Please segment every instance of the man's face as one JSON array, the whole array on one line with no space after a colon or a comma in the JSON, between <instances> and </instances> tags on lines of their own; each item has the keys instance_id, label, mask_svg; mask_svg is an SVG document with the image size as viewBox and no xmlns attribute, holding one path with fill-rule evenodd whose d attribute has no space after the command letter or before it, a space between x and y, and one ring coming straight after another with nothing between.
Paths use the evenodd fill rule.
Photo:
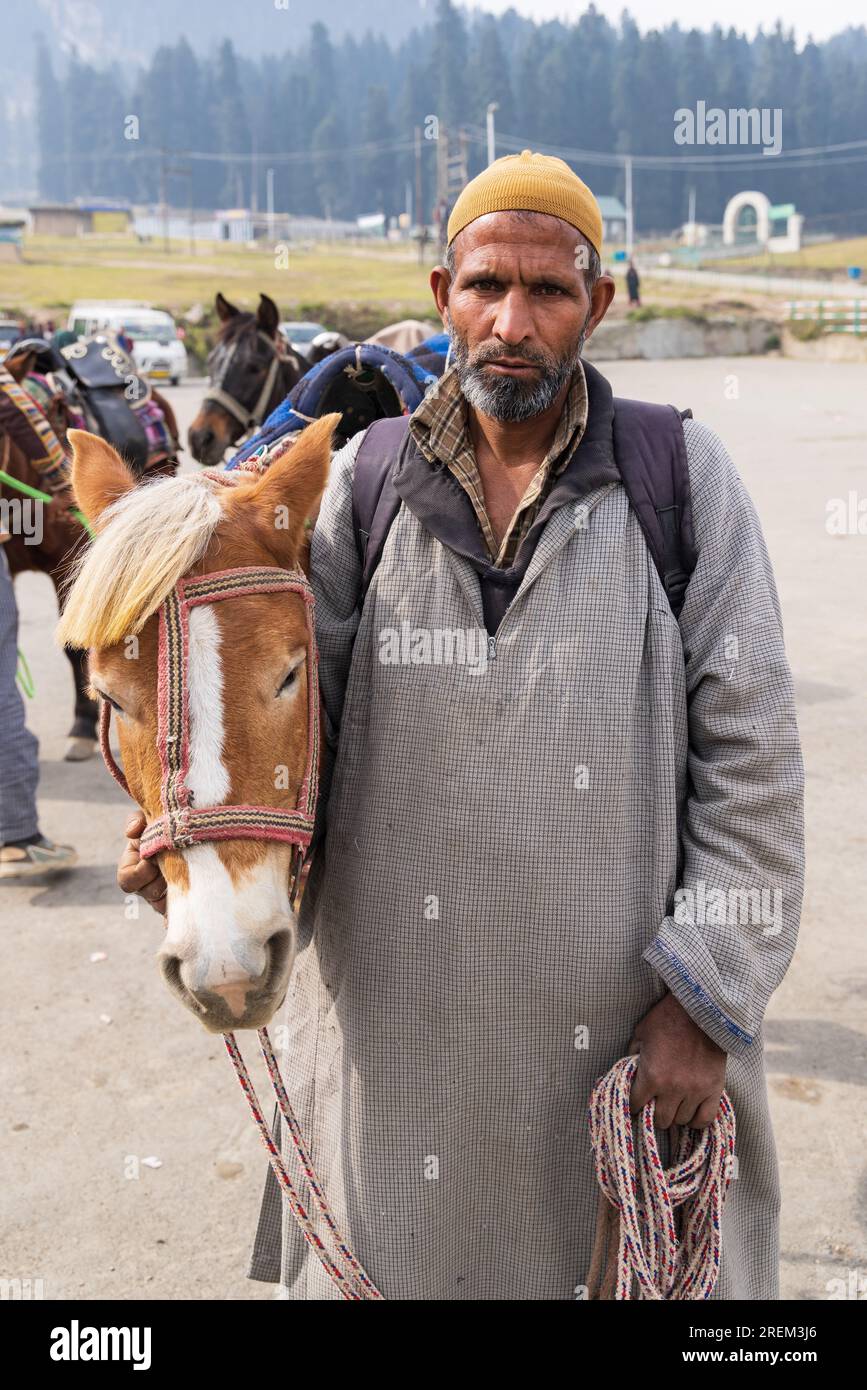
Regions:
<instances>
[{"instance_id":1,"label":"man's face","mask_svg":"<svg viewBox=\"0 0 867 1390\"><path fill-rule=\"evenodd\" d=\"M434 271L433 287L452 345L453 357L463 393L472 406L496 420L518 422L548 410L575 371L586 336L605 313L613 293L611 277L600 277L591 299L585 286L586 246L579 233L559 219L541 213L528 218L505 212L487 215L466 226L455 241L456 272L450 285L447 272Z\"/></svg>"}]
</instances>

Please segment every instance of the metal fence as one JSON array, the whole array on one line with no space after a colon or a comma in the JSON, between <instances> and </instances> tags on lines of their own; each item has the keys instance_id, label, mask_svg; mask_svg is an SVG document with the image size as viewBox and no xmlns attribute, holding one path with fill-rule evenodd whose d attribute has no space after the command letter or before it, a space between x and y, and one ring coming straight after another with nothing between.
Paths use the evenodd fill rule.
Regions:
<instances>
[{"instance_id":1,"label":"metal fence","mask_svg":"<svg viewBox=\"0 0 867 1390\"><path fill-rule=\"evenodd\" d=\"M828 332L860 334L867 334L867 299L854 299L848 301L800 300L787 302L787 318L791 321L801 320L818 323Z\"/></svg>"}]
</instances>

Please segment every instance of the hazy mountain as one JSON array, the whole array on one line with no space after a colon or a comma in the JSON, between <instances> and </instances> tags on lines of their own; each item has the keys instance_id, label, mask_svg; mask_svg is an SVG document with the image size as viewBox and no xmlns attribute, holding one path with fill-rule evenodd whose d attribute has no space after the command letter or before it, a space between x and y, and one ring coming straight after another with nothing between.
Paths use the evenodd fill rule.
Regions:
<instances>
[{"instance_id":1,"label":"hazy mountain","mask_svg":"<svg viewBox=\"0 0 867 1390\"><path fill-rule=\"evenodd\" d=\"M348 32L360 38L368 30L383 34L393 45L402 41L414 28L430 23L435 13L435 0L291 0L257 0L257 4L234 0L148 0L144 4L120 3L116 0L15 0L3 6L3 41L2 70L6 79L32 73L34 37L38 33L45 34L53 51L59 55L75 47L83 60L99 65L113 61L125 65L146 61L160 44L171 44L184 35L197 53L204 53L228 36L241 54L258 57L296 47L306 39L312 22L322 20L336 40Z\"/></svg>"}]
</instances>

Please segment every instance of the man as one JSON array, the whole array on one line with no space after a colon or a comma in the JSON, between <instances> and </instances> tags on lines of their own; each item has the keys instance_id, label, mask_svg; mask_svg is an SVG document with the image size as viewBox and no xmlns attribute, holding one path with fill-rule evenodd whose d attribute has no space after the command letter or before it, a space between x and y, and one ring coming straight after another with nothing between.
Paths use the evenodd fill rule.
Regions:
<instances>
[{"instance_id":1,"label":"man","mask_svg":"<svg viewBox=\"0 0 867 1390\"><path fill-rule=\"evenodd\" d=\"M640 277L632 259L630 258L626 275L626 281L629 303L630 306L640 307Z\"/></svg>"},{"instance_id":2,"label":"man","mask_svg":"<svg viewBox=\"0 0 867 1390\"><path fill-rule=\"evenodd\" d=\"M18 879L71 868L78 858L71 846L54 844L39 831L36 798L38 775L38 739L26 728L24 705L15 681L18 663L18 617L13 584L3 542L10 538L0 515L0 879ZM69 466L63 448L41 411L6 368L0 365L0 466L5 466L9 440L23 452L40 477L41 488L55 497L52 505L69 508L75 505L70 486Z\"/></svg>"},{"instance_id":3,"label":"man","mask_svg":"<svg viewBox=\"0 0 867 1390\"><path fill-rule=\"evenodd\" d=\"M463 191L450 218L448 257L430 278L455 363L412 416L387 471L400 503L366 594L351 506L361 434L335 456L311 546L330 771L323 781L325 838L314 858L300 917L300 951L289 987L284 1062L288 1088L326 1192L355 1252L386 1297L420 1299L572 1299L584 1292L598 1199L585 1113L594 1082L628 1051L641 1057L630 1101L635 1111L655 1097L657 1127L710 1124L725 1087L738 1114L738 1175L725 1208L718 1298L776 1297L778 1185L762 1062L762 1013L794 950L802 883L802 764L773 576L755 511L719 439L692 419L684 422L697 556L678 623L621 480L611 387L580 353L613 298L613 280L600 273L601 217L591 192L564 163L529 153L498 160ZM250 1273L301 1300L336 1296L281 1203L270 1169ZM121 885L159 899L165 888L150 866L136 864L135 841L122 862ZM775 915L741 922L739 910L707 913L707 897L775 903Z\"/></svg>"}]
</instances>

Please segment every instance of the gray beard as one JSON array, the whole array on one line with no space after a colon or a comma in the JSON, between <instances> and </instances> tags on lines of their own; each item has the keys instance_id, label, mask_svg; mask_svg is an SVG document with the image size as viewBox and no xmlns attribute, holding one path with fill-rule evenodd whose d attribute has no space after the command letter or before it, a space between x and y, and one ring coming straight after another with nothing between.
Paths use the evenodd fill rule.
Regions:
<instances>
[{"instance_id":1,"label":"gray beard","mask_svg":"<svg viewBox=\"0 0 867 1390\"><path fill-rule=\"evenodd\" d=\"M448 326L452 361L455 367L464 397L473 408L486 416L504 423L520 423L543 413L552 406L561 390L573 375L579 363L586 336L586 323L575 348L561 359L521 350L492 349L471 359L467 343L456 333L449 315ZM497 374L492 378L483 371L484 364L500 357L522 358L542 368L538 381L532 382Z\"/></svg>"}]
</instances>

